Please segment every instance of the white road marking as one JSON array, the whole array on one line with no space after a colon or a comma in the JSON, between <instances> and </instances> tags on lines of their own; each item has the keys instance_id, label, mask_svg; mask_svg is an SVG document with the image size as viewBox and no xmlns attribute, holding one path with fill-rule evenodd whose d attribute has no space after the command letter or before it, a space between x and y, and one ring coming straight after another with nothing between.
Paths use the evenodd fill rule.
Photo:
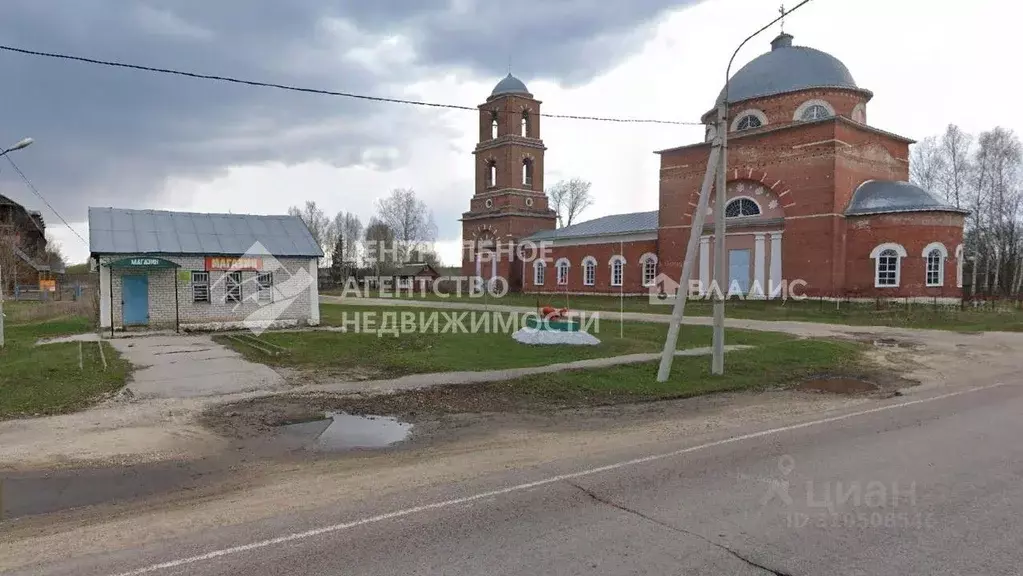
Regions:
<instances>
[{"instance_id":1,"label":"white road marking","mask_svg":"<svg viewBox=\"0 0 1023 576\"><path fill-rule=\"evenodd\" d=\"M288 543L393 519L406 517L423 512L457 506L512 493L524 491L564 481L666 459L710 448L852 418L935 401L1002 386L1003 382L992 384L926 398L898 403L792 425L784 426L714 441L665 453L656 454L525 483L472 495L399 510L383 514L295 533L242 545L216 550L203 554L155 564L110 576L138 576L262 548Z\"/></svg>"}]
</instances>

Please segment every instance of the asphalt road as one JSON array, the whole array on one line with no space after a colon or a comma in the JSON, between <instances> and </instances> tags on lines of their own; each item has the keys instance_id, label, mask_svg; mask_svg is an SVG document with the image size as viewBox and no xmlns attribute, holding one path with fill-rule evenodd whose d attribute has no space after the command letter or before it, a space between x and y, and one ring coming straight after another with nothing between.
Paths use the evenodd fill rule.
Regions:
<instances>
[{"instance_id":1,"label":"asphalt road","mask_svg":"<svg viewBox=\"0 0 1023 576\"><path fill-rule=\"evenodd\" d=\"M26 570L25 574L132 575L419 575L690 575L835 574L850 575L1021 574L1023 538L1023 386L1012 384L892 399L824 420L734 435L684 439L658 453L623 453L618 460L590 461L585 455L539 468L509 470L477 481L331 506L314 512L204 533L139 549L79 558Z\"/></svg>"}]
</instances>

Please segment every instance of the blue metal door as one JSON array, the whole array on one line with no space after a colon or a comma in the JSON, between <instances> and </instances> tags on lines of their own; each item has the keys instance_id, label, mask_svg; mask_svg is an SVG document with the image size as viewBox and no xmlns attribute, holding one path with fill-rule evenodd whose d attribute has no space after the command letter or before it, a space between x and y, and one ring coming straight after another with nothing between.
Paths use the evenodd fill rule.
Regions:
<instances>
[{"instance_id":1,"label":"blue metal door","mask_svg":"<svg viewBox=\"0 0 1023 576\"><path fill-rule=\"evenodd\" d=\"M122 277L122 307L124 319L124 325L145 325L149 323L148 302L148 275L127 275Z\"/></svg>"},{"instance_id":2,"label":"blue metal door","mask_svg":"<svg viewBox=\"0 0 1023 576\"><path fill-rule=\"evenodd\" d=\"M729 283L728 290L731 291L736 283L744 295L749 292L750 286L750 249L734 249L729 251L728 255L729 269Z\"/></svg>"}]
</instances>

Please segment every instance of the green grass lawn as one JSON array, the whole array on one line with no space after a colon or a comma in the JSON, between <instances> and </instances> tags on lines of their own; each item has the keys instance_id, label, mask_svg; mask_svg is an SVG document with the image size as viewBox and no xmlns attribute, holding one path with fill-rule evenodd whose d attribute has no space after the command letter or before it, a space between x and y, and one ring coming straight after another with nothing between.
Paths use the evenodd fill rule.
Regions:
<instances>
[{"instance_id":1,"label":"green grass lawn","mask_svg":"<svg viewBox=\"0 0 1023 576\"><path fill-rule=\"evenodd\" d=\"M726 316L733 318L778 321L786 320L868 326L891 326L948 330L969 332L980 331L1023 331L1023 312L1010 303L1001 309L982 308L961 310L958 306L930 303L884 302L831 302L818 299L779 301L742 301L734 299L726 302ZM647 296L594 296L534 295L510 293L503 297L486 299L491 304L530 307L543 306L568 307L574 310L638 312L656 314L671 314L671 306L651 304ZM402 295L404 299L444 302L460 302L483 304L484 298L452 295L445 297L428 292L424 294ZM711 305L710 301L694 300L687 303L686 316L711 316Z\"/></svg>"},{"instance_id":2,"label":"green grass lawn","mask_svg":"<svg viewBox=\"0 0 1023 576\"><path fill-rule=\"evenodd\" d=\"M485 370L545 365L576 360L661 351L667 329L667 325L638 322L621 323L602 319L595 334L602 342L595 346L529 346L515 342L509 333L415 332L394 336L363 333L311 332L266 332L259 339L290 350L286 354L271 356L224 336L216 336L217 340L238 350L252 360L273 364L311 368L367 372L376 377L390 377L418 373L471 370ZM343 313L374 312L378 317L385 312L414 312L417 320L424 309L403 309L322 304L321 321L327 325L341 325ZM727 344L761 345L790 340L790 336L778 333L737 330L729 330L726 335ZM711 327L685 326L681 333L678 348L709 346L711 342ZM439 311L449 315L453 311ZM438 326L446 324L442 318Z\"/></svg>"},{"instance_id":3,"label":"green grass lawn","mask_svg":"<svg viewBox=\"0 0 1023 576\"><path fill-rule=\"evenodd\" d=\"M82 343L81 368L79 368L79 343L66 343L35 346L37 339L87 332L93 328L89 319L77 315L61 319L29 324L7 325L6 330L6 346L0 350L0 419L28 415L66 413L86 406L104 394L115 391L123 386L130 371L129 365L106 341L102 344L108 367L104 370L97 343L92 342Z\"/></svg>"},{"instance_id":4,"label":"green grass lawn","mask_svg":"<svg viewBox=\"0 0 1023 576\"><path fill-rule=\"evenodd\" d=\"M821 340L781 340L751 349L731 352L726 357L726 373L716 377L709 373L709 357L676 357L671 377L666 383L656 383L657 361L606 368L565 371L491 383L441 386L366 397L348 396L320 397L321 410L366 414L391 415L413 420L432 414L524 411L528 412L676 399L721 392L749 390L753 391L796 384L814 377L888 378L867 364L862 353L867 346L858 343Z\"/></svg>"},{"instance_id":5,"label":"green grass lawn","mask_svg":"<svg viewBox=\"0 0 1023 576\"><path fill-rule=\"evenodd\" d=\"M659 383L656 378L658 364L654 362L597 369L574 370L539 375L491 384L494 389L552 403L587 404L627 400L636 401L681 398L711 393L739 390L757 390L799 382L813 376L824 375L860 375L869 370L861 363L865 346L859 343L824 340L782 340L746 350L733 351L726 355L726 372L718 377L710 373L710 364L706 357L677 357L673 363L672 375L667 382Z\"/></svg>"}]
</instances>

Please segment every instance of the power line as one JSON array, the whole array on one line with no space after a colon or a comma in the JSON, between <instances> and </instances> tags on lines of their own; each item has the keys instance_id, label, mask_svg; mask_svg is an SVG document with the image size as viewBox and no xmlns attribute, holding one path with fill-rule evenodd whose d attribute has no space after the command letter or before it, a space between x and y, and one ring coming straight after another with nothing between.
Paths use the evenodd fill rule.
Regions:
<instances>
[{"instance_id":1,"label":"power line","mask_svg":"<svg viewBox=\"0 0 1023 576\"><path fill-rule=\"evenodd\" d=\"M384 97L275 83L226 76L206 74L172 69L96 59L66 54L37 51L0 44L0 50L27 55L119 68L178 76L196 79L216 81L256 87L271 88L288 91L332 96L377 102L478 112L478 107L447 103L443 103ZM656 119L632 118L542 113L542 117L577 120L624 123L702 126L701 122L690 122Z\"/></svg>"},{"instance_id":2,"label":"power line","mask_svg":"<svg viewBox=\"0 0 1023 576\"><path fill-rule=\"evenodd\" d=\"M41 199L44 203L68 228L76 236L88 247L89 244L46 199L37 189L31 181L18 166L9 155L5 155L5 157L27 186L35 195Z\"/></svg>"}]
</instances>

